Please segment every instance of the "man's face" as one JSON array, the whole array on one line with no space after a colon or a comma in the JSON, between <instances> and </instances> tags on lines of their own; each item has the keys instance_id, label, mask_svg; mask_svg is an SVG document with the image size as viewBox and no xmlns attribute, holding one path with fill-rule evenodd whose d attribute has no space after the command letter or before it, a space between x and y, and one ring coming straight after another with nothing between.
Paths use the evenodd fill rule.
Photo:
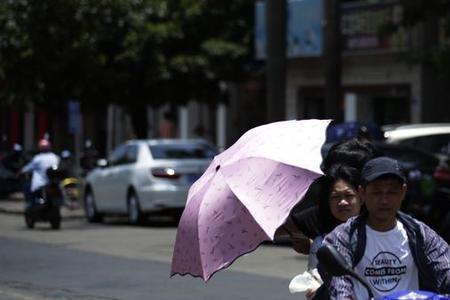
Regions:
<instances>
[{"instance_id":1,"label":"man's face","mask_svg":"<svg viewBox=\"0 0 450 300\"><path fill-rule=\"evenodd\" d=\"M380 178L371 182L364 188L360 187L360 192L369 213L369 218L376 220L379 222L389 222L395 219L396 214L399 210L406 193L407 185L394 178Z\"/></svg>"}]
</instances>

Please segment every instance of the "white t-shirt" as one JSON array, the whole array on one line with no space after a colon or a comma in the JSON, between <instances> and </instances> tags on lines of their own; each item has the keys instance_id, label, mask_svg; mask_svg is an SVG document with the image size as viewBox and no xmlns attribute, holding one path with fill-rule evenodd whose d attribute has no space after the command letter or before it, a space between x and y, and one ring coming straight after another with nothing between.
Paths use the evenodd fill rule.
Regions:
<instances>
[{"instance_id":1,"label":"white t-shirt","mask_svg":"<svg viewBox=\"0 0 450 300\"><path fill-rule=\"evenodd\" d=\"M43 152L35 155L29 163L23 167L22 172L28 172L32 171L31 187L31 191L33 192L44 186L48 183L47 169L53 166L57 166L59 162L59 157L55 154L51 152Z\"/></svg>"},{"instance_id":2,"label":"white t-shirt","mask_svg":"<svg viewBox=\"0 0 450 300\"><path fill-rule=\"evenodd\" d=\"M355 268L356 273L360 274L364 274L364 278L371 288L375 298L379 298L397 291L408 290L416 290L419 288L418 275L418 270L415 264L409 247L407 234L402 223L398 221L396 227L389 231L385 232L375 231L366 225L366 246L364 256ZM368 299L366 288L352 278L353 282L356 299Z\"/></svg>"}]
</instances>

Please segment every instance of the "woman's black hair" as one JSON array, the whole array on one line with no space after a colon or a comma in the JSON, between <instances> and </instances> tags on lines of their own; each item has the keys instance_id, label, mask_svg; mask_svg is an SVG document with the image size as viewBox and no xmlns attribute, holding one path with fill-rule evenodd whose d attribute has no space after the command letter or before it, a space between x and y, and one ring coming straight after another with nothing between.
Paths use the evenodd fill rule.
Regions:
<instances>
[{"instance_id":1,"label":"woman's black hair","mask_svg":"<svg viewBox=\"0 0 450 300\"><path fill-rule=\"evenodd\" d=\"M347 171L358 176L364 165L367 161L380 155L376 148L372 143L368 142L363 143L355 139L340 142L332 145L324 156L324 159L321 165L321 169L327 175L318 178L311 186L304 198L293 210L292 214L292 218L299 228L311 238L315 238L318 234L325 234L331 231L337 225L342 223L333 217L329 208L328 201L333 181L335 180L330 177L336 177L335 173L346 173L347 168L353 168L353 171ZM325 201L326 205L318 205L316 203ZM353 184L351 179L347 180L356 187L358 186ZM315 205L314 209L307 209L311 207ZM341 166L343 169L338 172ZM321 211L319 206L323 207Z\"/></svg>"},{"instance_id":2,"label":"woman's black hair","mask_svg":"<svg viewBox=\"0 0 450 300\"><path fill-rule=\"evenodd\" d=\"M330 167L326 174L320 178L320 182L322 186L320 190L318 208L319 206L319 218L321 222L321 230L323 234L331 232L334 228L342 222L333 216L331 212L330 207L329 199L332 188L335 182L339 180L343 180L352 186L356 190L361 183L361 179L360 172L357 168L344 164L335 164Z\"/></svg>"},{"instance_id":3,"label":"woman's black hair","mask_svg":"<svg viewBox=\"0 0 450 300\"><path fill-rule=\"evenodd\" d=\"M324 173L327 173L330 168L335 164L343 164L354 167L359 170L362 170L362 168L367 161L379 155L378 151L372 143L368 142L363 143L355 139L351 139L337 143L331 146L322 163L321 168Z\"/></svg>"}]
</instances>

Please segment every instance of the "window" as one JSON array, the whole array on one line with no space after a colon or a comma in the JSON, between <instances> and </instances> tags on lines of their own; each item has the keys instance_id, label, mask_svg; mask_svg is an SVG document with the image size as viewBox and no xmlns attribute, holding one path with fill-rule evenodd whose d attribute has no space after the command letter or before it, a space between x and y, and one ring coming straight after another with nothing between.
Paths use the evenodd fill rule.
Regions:
<instances>
[{"instance_id":1,"label":"window","mask_svg":"<svg viewBox=\"0 0 450 300\"><path fill-rule=\"evenodd\" d=\"M112 166L120 164L120 161L124 159L123 158L125 154L125 145L122 145L120 146L114 150L110 156L109 161L110 165Z\"/></svg>"},{"instance_id":2,"label":"window","mask_svg":"<svg viewBox=\"0 0 450 300\"><path fill-rule=\"evenodd\" d=\"M124 163L135 163L137 160L138 153L138 149L137 145L127 145L125 151L125 156Z\"/></svg>"},{"instance_id":3,"label":"window","mask_svg":"<svg viewBox=\"0 0 450 300\"><path fill-rule=\"evenodd\" d=\"M432 135L412 138L406 139L399 143L412 147L424 150L425 151L435 153L447 153L450 142L450 134L435 134L437 135Z\"/></svg>"},{"instance_id":4,"label":"window","mask_svg":"<svg viewBox=\"0 0 450 300\"><path fill-rule=\"evenodd\" d=\"M138 153L136 145L121 145L115 150L113 152L110 157L110 165L112 166L117 165L121 165L136 162L137 158L137 153Z\"/></svg>"},{"instance_id":5,"label":"window","mask_svg":"<svg viewBox=\"0 0 450 300\"><path fill-rule=\"evenodd\" d=\"M173 144L151 145L150 149L152 156L156 159L204 159L213 158L217 154L217 150L213 147L207 144L201 143L194 143L190 144Z\"/></svg>"}]
</instances>

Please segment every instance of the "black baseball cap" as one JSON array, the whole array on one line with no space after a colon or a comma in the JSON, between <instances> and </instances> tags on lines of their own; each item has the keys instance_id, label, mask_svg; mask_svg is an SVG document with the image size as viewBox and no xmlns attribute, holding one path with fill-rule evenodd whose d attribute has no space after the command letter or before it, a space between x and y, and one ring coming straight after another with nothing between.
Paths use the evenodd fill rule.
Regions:
<instances>
[{"instance_id":1,"label":"black baseball cap","mask_svg":"<svg viewBox=\"0 0 450 300\"><path fill-rule=\"evenodd\" d=\"M391 175L399 178L402 182L406 182L406 179L401 169L397 160L387 157L378 157L368 161L364 166L361 173L362 178L365 183L369 183L373 181L382 176Z\"/></svg>"}]
</instances>

